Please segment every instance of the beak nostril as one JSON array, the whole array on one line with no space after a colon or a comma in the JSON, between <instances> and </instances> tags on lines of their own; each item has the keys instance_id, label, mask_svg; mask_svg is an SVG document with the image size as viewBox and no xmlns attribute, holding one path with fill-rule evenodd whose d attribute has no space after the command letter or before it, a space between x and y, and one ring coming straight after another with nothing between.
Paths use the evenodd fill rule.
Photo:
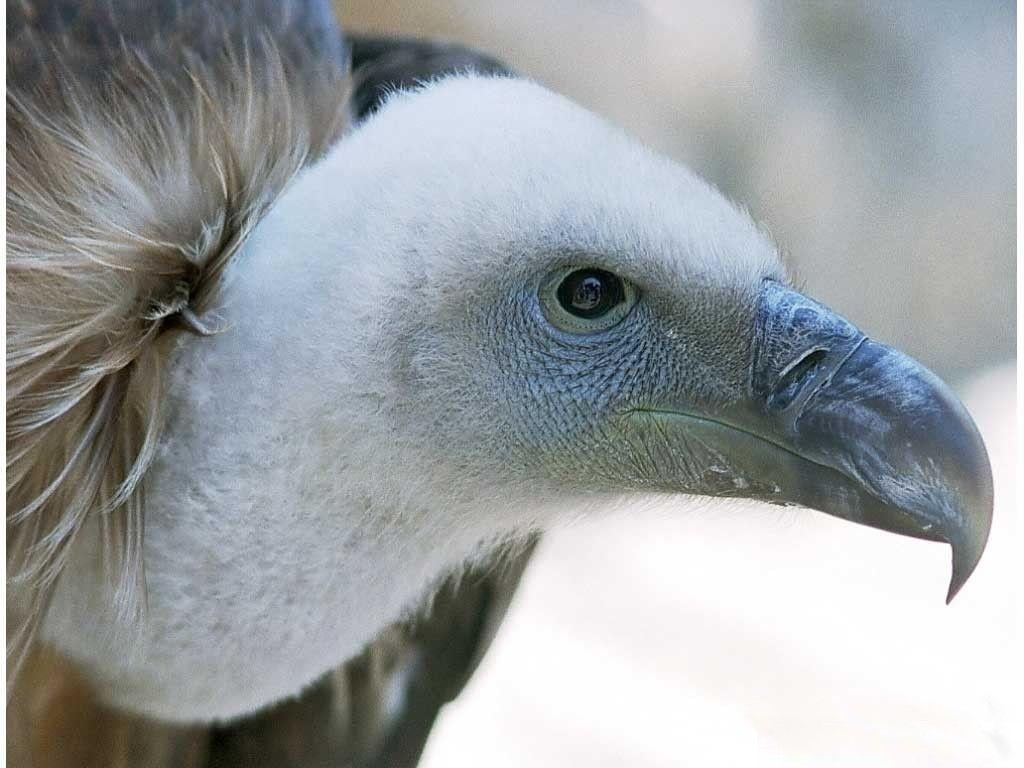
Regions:
<instances>
[{"instance_id":1,"label":"beak nostril","mask_svg":"<svg viewBox=\"0 0 1024 768\"><path fill-rule=\"evenodd\" d=\"M793 362L783 371L768 397L767 403L770 410L776 411L785 409L796 399L809 383L817 378L816 373L829 354L827 349L815 348L807 351L804 355Z\"/></svg>"}]
</instances>

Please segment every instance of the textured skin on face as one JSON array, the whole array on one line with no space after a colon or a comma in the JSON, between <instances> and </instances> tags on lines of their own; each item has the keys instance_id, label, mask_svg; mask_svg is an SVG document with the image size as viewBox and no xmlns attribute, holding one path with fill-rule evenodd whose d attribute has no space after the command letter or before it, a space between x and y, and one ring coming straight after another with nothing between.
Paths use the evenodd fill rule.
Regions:
<instances>
[{"instance_id":1,"label":"textured skin on face","mask_svg":"<svg viewBox=\"0 0 1024 768\"><path fill-rule=\"evenodd\" d=\"M722 291L694 284L682 297L656 291L642 292L638 304L619 325L592 335L570 334L553 327L545 318L535 291L525 290L494 314L483 355L496 374L494 385L505 407L501 409L515 450L515 472L532 474L587 491L620 491L623 487L657 489L685 486L693 479L684 464L653 460L652 452L669 454L657 433L637 433L623 413L683 398L704 409L733 401L745 392L748 345L735 339L748 340L751 317L745 312L720 312L721 306L743 306L744 296L724 296Z\"/></svg>"},{"instance_id":2,"label":"textured skin on face","mask_svg":"<svg viewBox=\"0 0 1024 768\"><path fill-rule=\"evenodd\" d=\"M640 295L637 304L617 326L591 334L566 332L549 323L537 290L547 273L543 266L538 272L492 276L491 294L445 316L461 316L464 329L450 328L433 342L443 344L444 353L418 359L407 371L406 391L413 398L423 391L436 395L415 408L418 414L440 405L434 438L450 457L464 445L469 450L457 460L484 469L495 483L534 480L579 493L633 490L683 490L700 486L707 466L714 463L699 443L680 444L681 435L670 436L650 425L642 429L625 415L629 410L689 405L691 410L712 414L749 394L751 350L758 286L719 286L697 279L685 285L659 285L635 272ZM549 262L553 270L566 265L614 267L607 255L556 255ZM435 398L441 387L448 390L444 399Z\"/></svg>"}]
</instances>

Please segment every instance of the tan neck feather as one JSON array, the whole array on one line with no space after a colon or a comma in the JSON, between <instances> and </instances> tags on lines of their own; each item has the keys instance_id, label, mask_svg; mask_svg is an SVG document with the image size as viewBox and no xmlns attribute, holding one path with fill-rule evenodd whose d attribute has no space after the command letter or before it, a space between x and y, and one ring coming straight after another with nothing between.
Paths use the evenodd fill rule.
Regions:
<instances>
[{"instance_id":1,"label":"tan neck feather","mask_svg":"<svg viewBox=\"0 0 1024 768\"><path fill-rule=\"evenodd\" d=\"M77 535L90 517L100 518L106 561L115 589L115 606L123 619L141 614L145 594L142 562L143 480L162 432L164 362L177 329L205 330L200 318L214 306L221 274L249 233L299 169L322 154L344 128L347 80L334 61L299 61L260 39L237 53L181 70L156 69L144 56L126 51L114 76L102 84L77 78L75 68L67 65L50 93L14 85L8 90L7 201L7 434L8 638L9 682L27 651Z\"/></svg>"}]
</instances>

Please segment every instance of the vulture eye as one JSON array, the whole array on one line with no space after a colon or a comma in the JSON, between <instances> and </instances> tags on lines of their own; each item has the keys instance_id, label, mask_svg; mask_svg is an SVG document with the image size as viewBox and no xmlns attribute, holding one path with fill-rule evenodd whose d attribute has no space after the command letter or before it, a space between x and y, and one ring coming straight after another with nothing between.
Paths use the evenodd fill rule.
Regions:
<instances>
[{"instance_id":1,"label":"vulture eye","mask_svg":"<svg viewBox=\"0 0 1024 768\"><path fill-rule=\"evenodd\" d=\"M575 316L588 319L604 315L624 299L624 287L622 281L614 275L603 270L585 269L572 272L562 281L557 290L558 301L564 310Z\"/></svg>"},{"instance_id":2,"label":"vulture eye","mask_svg":"<svg viewBox=\"0 0 1024 768\"><path fill-rule=\"evenodd\" d=\"M625 317L636 301L637 292L634 286L611 272L597 268L572 268L557 272L546 281L541 293L541 300L548 320L557 327L573 333L590 333L610 328Z\"/></svg>"}]
</instances>

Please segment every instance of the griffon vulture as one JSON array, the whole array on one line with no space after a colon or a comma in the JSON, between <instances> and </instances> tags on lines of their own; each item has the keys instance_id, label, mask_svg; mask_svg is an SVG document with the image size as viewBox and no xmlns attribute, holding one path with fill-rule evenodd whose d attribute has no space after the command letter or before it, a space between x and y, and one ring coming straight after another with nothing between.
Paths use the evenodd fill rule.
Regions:
<instances>
[{"instance_id":1,"label":"griffon vulture","mask_svg":"<svg viewBox=\"0 0 1024 768\"><path fill-rule=\"evenodd\" d=\"M72 765L415 765L438 708L457 694L496 628L538 532L563 517L600 514L646 494L675 495L682 515L690 497L740 497L803 506L894 532L952 544L951 598L974 569L985 545L993 502L985 449L966 410L936 376L793 288L765 231L708 184L569 101L464 48L405 41L343 38L326 0L21 2L8 2L7 279L8 655L13 682L9 711L19 761L56 742Z\"/></svg>"}]
</instances>

